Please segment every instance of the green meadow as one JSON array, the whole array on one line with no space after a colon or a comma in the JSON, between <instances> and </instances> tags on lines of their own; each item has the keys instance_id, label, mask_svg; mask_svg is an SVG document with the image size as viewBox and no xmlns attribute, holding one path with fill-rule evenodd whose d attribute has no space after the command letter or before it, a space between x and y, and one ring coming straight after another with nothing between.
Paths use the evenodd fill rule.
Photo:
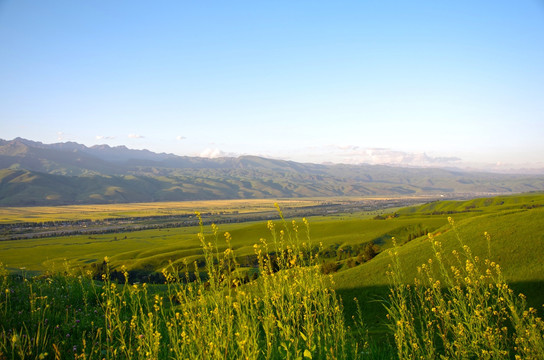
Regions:
<instances>
[{"instance_id":1,"label":"green meadow","mask_svg":"<svg viewBox=\"0 0 544 360\"><path fill-rule=\"evenodd\" d=\"M24 268L29 271L60 270L68 263L71 268L101 261L105 256L109 257L112 267L116 268L123 265L130 269L142 268L159 271L171 262L180 263L204 259L201 245L197 237L198 227L147 230L114 234L72 236L37 239L0 241L0 250L3 255L3 262L11 269ZM433 231L448 222L442 217L421 217L399 218L381 221L375 220L369 214L360 214L359 218L353 215L310 218L311 224L310 232L312 241L316 244L321 243L324 250L331 249L339 260L345 260L349 250L342 250L363 245L372 241L384 249L390 246L392 237L407 238L410 233L420 230ZM240 260L253 254L253 245L269 234L265 222L255 222L240 224L222 224L219 230L230 232L233 238L232 246ZM218 244L219 250L225 249L226 244Z\"/></svg>"},{"instance_id":2,"label":"green meadow","mask_svg":"<svg viewBox=\"0 0 544 360\"><path fill-rule=\"evenodd\" d=\"M544 357L544 326L541 319L544 301L544 193L531 193L461 201L438 201L414 207L390 209L385 213L338 214L305 219L285 219L272 221L138 231L114 234L5 241L0 242L1 261L7 272L3 276L4 296L0 305L5 320L0 331L0 355L13 358L157 358L250 358L254 359L357 358L521 358L538 359ZM60 310L49 299L67 288L74 290L60 302ZM65 324L73 324L77 337Z\"/></svg>"},{"instance_id":3,"label":"green meadow","mask_svg":"<svg viewBox=\"0 0 544 360\"><path fill-rule=\"evenodd\" d=\"M455 262L452 250L460 251L459 236L465 245L469 246L473 254L481 259L489 259L500 264L506 281L517 291L527 295L527 301L542 314L544 299L544 263L541 259L544 255L544 197L541 193L532 195L509 196L461 201L442 201L415 207L405 208L398 211L399 217L393 221L412 219L419 222L423 219L442 219L442 225L434 230L435 238L442 242L444 259L450 266ZM371 261L335 274L335 289L345 300L345 306L353 310L353 297L366 300L374 315L368 315L368 322L376 325L380 332L385 324L385 310L380 300L387 299L390 281L385 275L392 262L391 255L386 251L379 254ZM403 238L396 238L400 245L397 250L402 268L404 282L413 284L418 275L417 268L433 257L433 248L427 236L422 236L403 244ZM448 222L447 217L452 217L455 223L456 232ZM489 235L490 241L486 239L485 232Z\"/></svg>"}]
</instances>

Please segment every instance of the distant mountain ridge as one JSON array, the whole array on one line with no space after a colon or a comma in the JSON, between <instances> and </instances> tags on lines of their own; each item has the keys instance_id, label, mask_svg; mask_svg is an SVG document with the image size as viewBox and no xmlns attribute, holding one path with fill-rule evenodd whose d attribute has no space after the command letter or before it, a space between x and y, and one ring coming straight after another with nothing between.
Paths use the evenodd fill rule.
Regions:
<instances>
[{"instance_id":1,"label":"distant mountain ridge","mask_svg":"<svg viewBox=\"0 0 544 360\"><path fill-rule=\"evenodd\" d=\"M148 150L135 150L120 146L97 145L90 147L73 142L49 144L18 138L12 140L0 140L0 206L13 206L106 203L255 198L390 195L444 194L473 193L484 194L535 191L544 190L544 176L532 175L513 175L467 172L433 168L405 168L380 165L343 165L339 164L323 165L271 159L254 156L229 157L213 159L154 153Z\"/></svg>"},{"instance_id":2,"label":"distant mountain ridge","mask_svg":"<svg viewBox=\"0 0 544 360\"><path fill-rule=\"evenodd\" d=\"M90 147L74 142L69 142L49 144L44 144L40 142L19 138L17 138L11 141L0 140L0 144L3 145L6 143L13 143L22 144L31 148L46 149L51 149L63 151L81 152L95 157L105 161L114 162L125 162L134 159L160 161L177 157L176 155L163 153L159 154L146 150L138 150L130 149L125 146L121 146L111 147L105 144L101 145L95 145Z\"/></svg>"}]
</instances>

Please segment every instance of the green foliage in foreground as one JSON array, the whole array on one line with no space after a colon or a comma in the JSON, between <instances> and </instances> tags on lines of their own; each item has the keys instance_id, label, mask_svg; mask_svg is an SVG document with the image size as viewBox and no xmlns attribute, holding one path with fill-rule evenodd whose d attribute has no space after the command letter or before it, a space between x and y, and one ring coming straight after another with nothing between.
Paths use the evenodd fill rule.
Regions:
<instances>
[{"instance_id":1,"label":"green foliage in foreground","mask_svg":"<svg viewBox=\"0 0 544 360\"><path fill-rule=\"evenodd\" d=\"M471 250L463 241L457 232L451 217L450 222L456 235L461 251L453 250L455 261L451 263L445 259L442 243L430 235L429 240L432 246L434 258L417 268L418 274L412 286L403 283L398 251L390 251L394 261L388 274L393 281L387 310L389 318L393 321L389 325L394 337L399 359L433 359L437 358L458 359L542 359L544 355L544 323L534 308L527 308L524 295L516 296L504 279L500 266L494 262L487 259L483 261L477 256L473 255Z\"/></svg>"},{"instance_id":2,"label":"green foliage in foreground","mask_svg":"<svg viewBox=\"0 0 544 360\"><path fill-rule=\"evenodd\" d=\"M100 284L82 276L47 276L28 279L15 279L4 273L2 277L3 296L0 302L0 313L3 319L0 331L0 358L119 359L180 359L191 358L214 359L356 359L365 346L363 337L355 337L346 325L340 301L330 286L329 279L321 274L316 255L311 249L310 239L298 239L298 225L276 229L273 223L268 223L273 238L253 247L258 260L259 279L245 285L236 274L238 264L232 248L230 234L225 234L226 249L218 251L219 235L215 226L211 235L206 236L202 230L198 235L206 260L207 279L187 283L190 275L178 273L175 267L165 268L163 274L167 280L162 289L138 284L131 285L125 270L126 282L120 286L110 281L108 267Z\"/></svg>"},{"instance_id":3,"label":"green foliage in foreground","mask_svg":"<svg viewBox=\"0 0 544 360\"><path fill-rule=\"evenodd\" d=\"M391 249L389 297L381 303L388 313L386 338L391 340L390 346L369 341L361 318L366 310L365 303L350 328L345 319L344 308L330 281L319 269L319 257L309 236L308 223L304 221L305 231L300 231L297 223L276 225L272 222L267 223L272 239L262 240L252 248L258 259L258 279L245 284L238 274L239 267L229 232L221 241L217 228L212 226L213 233L206 235L202 228L198 236L206 262L206 278L190 282L190 273L180 274L174 265L163 269L166 285L131 284L125 269L125 283L119 285L109 280L107 266L102 283L98 283L84 276L58 275L36 277L29 279L10 276L4 271L1 278L0 314L2 318L0 333L0 358L75 359L166 359L194 358L213 359L359 359L366 358L433 359L437 358L540 359L544 358L544 324L535 309L526 307L524 297L516 294L507 284L497 263L475 257L456 227L448 227L458 246L451 251L433 234L423 241L431 247L430 260L418 267L416 280L408 283L400 262L406 265L404 249L419 244L413 241ZM493 248L488 245L488 256Z\"/></svg>"}]
</instances>

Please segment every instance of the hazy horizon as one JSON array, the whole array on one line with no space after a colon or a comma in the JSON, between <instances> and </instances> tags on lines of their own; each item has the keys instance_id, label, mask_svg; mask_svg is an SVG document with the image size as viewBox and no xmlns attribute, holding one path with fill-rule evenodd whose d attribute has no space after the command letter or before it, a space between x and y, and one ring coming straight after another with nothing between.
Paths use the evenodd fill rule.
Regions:
<instances>
[{"instance_id":1,"label":"hazy horizon","mask_svg":"<svg viewBox=\"0 0 544 360\"><path fill-rule=\"evenodd\" d=\"M7 140L20 137L45 143L72 141L89 146L103 144L190 156L206 157L252 155L303 162L449 167L495 170L544 168L544 100L544 3L536 1L435 2L431 1L335 2L213 2L203 3L168 1L150 6L148 2L130 1L85 3L56 0L45 2L23 0L0 2L0 38L4 51L0 61L0 137Z\"/></svg>"},{"instance_id":2,"label":"hazy horizon","mask_svg":"<svg viewBox=\"0 0 544 360\"><path fill-rule=\"evenodd\" d=\"M129 150L144 151L150 151L157 154L162 154L180 156L198 157L211 159L224 158L237 158L245 156L256 156L276 160L295 161L293 162L327 165L341 164L346 165L382 165L398 167L417 168L430 168L457 169L470 172L477 172L481 171L508 174L533 174L535 175L544 174L544 167L533 167L511 166L504 164L467 163L458 161L457 165L451 164L452 159L432 158L425 154L410 154L384 149L368 149L367 151L375 151L374 159L370 158L366 161L350 162L312 161L296 160L295 157L282 157L270 156L263 154L241 154L207 153L185 155L181 155L165 152L158 152L151 149L143 148L139 149L130 147L125 145L110 145L105 143L89 145L71 141L57 141L49 143L18 137L11 139L0 139L0 140L13 141L20 139L36 142L46 145L73 143L86 146L90 148L95 147L124 148Z\"/></svg>"}]
</instances>

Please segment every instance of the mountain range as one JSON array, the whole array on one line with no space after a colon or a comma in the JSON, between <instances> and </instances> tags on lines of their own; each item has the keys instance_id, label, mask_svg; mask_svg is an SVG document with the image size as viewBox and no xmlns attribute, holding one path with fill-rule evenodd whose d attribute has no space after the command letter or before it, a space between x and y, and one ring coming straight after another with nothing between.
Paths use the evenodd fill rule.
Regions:
<instances>
[{"instance_id":1,"label":"mountain range","mask_svg":"<svg viewBox=\"0 0 544 360\"><path fill-rule=\"evenodd\" d=\"M0 140L0 206L58 205L79 204L197 200L261 198L345 196L379 196L441 194L449 196L461 194L488 194L513 193L544 190L544 175L501 174L434 168L408 168L378 165L311 164L249 156L214 158L192 157L130 149L124 146L111 147L107 145L87 146L73 142L49 144L18 138L11 140Z\"/></svg>"}]
</instances>

